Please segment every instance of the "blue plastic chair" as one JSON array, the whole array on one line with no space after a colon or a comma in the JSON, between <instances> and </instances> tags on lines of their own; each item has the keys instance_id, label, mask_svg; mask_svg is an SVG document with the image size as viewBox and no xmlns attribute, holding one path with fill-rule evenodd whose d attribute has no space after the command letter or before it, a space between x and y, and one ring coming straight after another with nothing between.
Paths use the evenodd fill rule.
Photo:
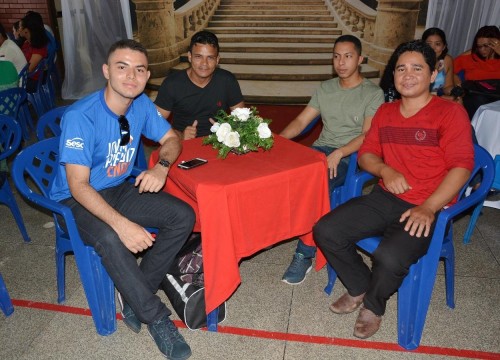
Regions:
<instances>
[{"instance_id":1,"label":"blue plastic chair","mask_svg":"<svg viewBox=\"0 0 500 360\"><path fill-rule=\"evenodd\" d=\"M12 173L16 186L21 194L34 203L53 212L55 226L56 244L55 250L58 294L58 303L65 301L65 255L70 252L74 253L76 263L91 312L98 333L103 336L111 334L116 330L116 313L114 289L114 284L101 263L101 259L92 247L85 245L81 239L71 210L62 204L48 198L49 191L55 178L57 169L59 165L58 159L59 137L55 137L35 143L20 152L14 162ZM31 183L35 184L38 189L30 187Z\"/></svg>"},{"instance_id":2,"label":"blue plastic chair","mask_svg":"<svg viewBox=\"0 0 500 360\"><path fill-rule=\"evenodd\" d=\"M463 241L464 245L470 243L470 239L475 228L475 225L481 213L486 198L477 205L474 209L471 216L468 227L464 235ZM495 164L495 177L492 186L492 190L500 190L500 155L496 155L494 160Z\"/></svg>"},{"instance_id":3,"label":"blue plastic chair","mask_svg":"<svg viewBox=\"0 0 500 360\"><path fill-rule=\"evenodd\" d=\"M408 350L413 350L419 346L431 297L439 261L442 257L445 262L446 298L447 305L451 308L455 308L454 297L454 270L453 219L483 201L491 186L494 176L494 163L488 152L480 146L475 145L475 167L468 182L461 190L458 197L459 201L448 208L441 211L438 217L432 239L427 253L415 264L411 266L409 272L398 291L398 344ZM349 183L349 198L361 195L363 184L374 177L366 172L358 172ZM381 238L375 237L361 240L356 244L362 249L371 253L377 248ZM482 172L483 179L478 189L466 197L465 190L469 183L478 172ZM330 296L337 276L333 268L328 263L328 283L324 291Z\"/></svg>"},{"instance_id":4,"label":"blue plastic chair","mask_svg":"<svg viewBox=\"0 0 500 360\"><path fill-rule=\"evenodd\" d=\"M357 152L350 154L349 164L344 184L335 188L331 194L330 199L330 208L333 209L339 205L345 202L348 198L348 185L353 175L358 171L357 160ZM311 131L318 123L321 119L321 115L319 115L311 121L294 139L295 140L305 135Z\"/></svg>"},{"instance_id":5,"label":"blue plastic chair","mask_svg":"<svg viewBox=\"0 0 500 360\"><path fill-rule=\"evenodd\" d=\"M2 311L6 317L10 316L14 311L14 308L10 297L2 276L0 273L0 307Z\"/></svg>"},{"instance_id":6,"label":"blue plastic chair","mask_svg":"<svg viewBox=\"0 0 500 360\"><path fill-rule=\"evenodd\" d=\"M69 106L62 106L50 110L41 116L37 123L36 130L36 136L39 141L51 137L57 137L61 135L61 129L60 125L61 119L64 113Z\"/></svg>"},{"instance_id":7,"label":"blue plastic chair","mask_svg":"<svg viewBox=\"0 0 500 360\"><path fill-rule=\"evenodd\" d=\"M22 131L23 139L28 140L30 132L33 127L31 116L26 116L21 108L27 103L27 94L23 88L12 88L0 91L0 114L8 115L14 119L20 124Z\"/></svg>"},{"instance_id":8,"label":"blue plastic chair","mask_svg":"<svg viewBox=\"0 0 500 360\"><path fill-rule=\"evenodd\" d=\"M21 140L21 129L18 123L10 117L5 115L0 115L0 161L6 159L18 150ZM12 192L8 179L6 179L0 187L0 203L7 205L10 209L21 233L25 242L27 243L32 242L26 230L21 213L19 209L13 193Z\"/></svg>"},{"instance_id":9,"label":"blue plastic chair","mask_svg":"<svg viewBox=\"0 0 500 360\"><path fill-rule=\"evenodd\" d=\"M21 87L26 91L28 100L32 105L39 119L46 111L51 109L46 93L46 89L44 89L44 85L48 80L48 60L49 59L45 58L41 60L37 66L32 72L28 72L28 68L23 68L20 74L21 83ZM39 74L36 84L36 88L34 92L27 92L27 86L28 78L33 78L37 74Z\"/></svg>"}]
</instances>

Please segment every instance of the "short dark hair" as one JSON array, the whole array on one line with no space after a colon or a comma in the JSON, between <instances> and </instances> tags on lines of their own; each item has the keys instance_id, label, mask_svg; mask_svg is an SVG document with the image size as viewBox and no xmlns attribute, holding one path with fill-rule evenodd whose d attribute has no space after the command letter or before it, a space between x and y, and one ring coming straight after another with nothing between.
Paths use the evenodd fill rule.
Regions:
<instances>
[{"instance_id":1,"label":"short dark hair","mask_svg":"<svg viewBox=\"0 0 500 360\"><path fill-rule=\"evenodd\" d=\"M345 42L349 42L353 43L358 54L359 55L361 56L362 49L362 45L360 40L356 37L352 35L343 35L339 37L338 37L334 43L334 48L337 43Z\"/></svg>"},{"instance_id":2,"label":"short dark hair","mask_svg":"<svg viewBox=\"0 0 500 360\"><path fill-rule=\"evenodd\" d=\"M422 41L426 41L428 37L435 35L439 36L445 47L444 48L439 58L439 60L444 59L446 55L448 52L448 48L446 38L444 31L436 27L431 27L433 28L426 29L422 35Z\"/></svg>"},{"instance_id":3,"label":"short dark hair","mask_svg":"<svg viewBox=\"0 0 500 360\"><path fill-rule=\"evenodd\" d=\"M433 49L427 44L421 40L415 40L406 42L399 45L394 52L395 64L396 64L402 54L406 52L417 52L422 54L426 63L427 63L430 69L430 73L432 74L436 67L436 55Z\"/></svg>"},{"instance_id":4,"label":"short dark hair","mask_svg":"<svg viewBox=\"0 0 500 360\"><path fill-rule=\"evenodd\" d=\"M205 31L200 31L196 33L192 36L189 48L189 52L192 52L192 50L195 44L201 44L210 45L216 48L218 54L220 49L217 36L211 32L207 31L203 30Z\"/></svg>"},{"instance_id":5,"label":"short dark hair","mask_svg":"<svg viewBox=\"0 0 500 360\"><path fill-rule=\"evenodd\" d=\"M13 28L17 31L18 31L20 26L20 22L19 20L13 23Z\"/></svg>"},{"instance_id":6,"label":"short dark hair","mask_svg":"<svg viewBox=\"0 0 500 360\"><path fill-rule=\"evenodd\" d=\"M483 60L485 60L480 54L478 50L477 43L478 38L495 38L499 40L500 40L500 31L498 27L496 26L482 26L477 32L474 38L471 50L472 54ZM494 58L496 59L500 58L500 55L494 53Z\"/></svg>"},{"instance_id":7,"label":"short dark hair","mask_svg":"<svg viewBox=\"0 0 500 360\"><path fill-rule=\"evenodd\" d=\"M112 44L108 51L107 56L107 62L109 62L109 59L112 54L117 50L122 49L129 49L134 51L138 51L142 53L148 58L148 54L146 48L140 43L134 40L130 39L122 39Z\"/></svg>"}]
</instances>

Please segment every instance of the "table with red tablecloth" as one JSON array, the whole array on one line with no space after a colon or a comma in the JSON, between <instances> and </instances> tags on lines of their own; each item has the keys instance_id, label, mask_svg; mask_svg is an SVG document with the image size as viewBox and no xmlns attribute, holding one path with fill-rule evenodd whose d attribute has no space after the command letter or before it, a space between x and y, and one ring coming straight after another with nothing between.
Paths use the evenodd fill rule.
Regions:
<instances>
[{"instance_id":1,"label":"table with red tablecloth","mask_svg":"<svg viewBox=\"0 0 500 360\"><path fill-rule=\"evenodd\" d=\"M322 215L330 210L327 177L327 167L325 155L302 145L276 135L274 147L268 151L249 152L243 155L229 154L226 159L217 158L217 151L210 146L202 146L202 138L183 141L183 149L176 163L171 166L164 190L190 204L196 212L196 224L193 231L200 231L202 239L206 308L207 315L231 296L241 282L239 271L239 261L271 245L296 236L311 237L312 227ZM177 164L181 161L186 161L197 157L208 160L207 164L188 170L178 169ZM150 166L158 162L158 149L151 154Z\"/></svg>"}]
</instances>

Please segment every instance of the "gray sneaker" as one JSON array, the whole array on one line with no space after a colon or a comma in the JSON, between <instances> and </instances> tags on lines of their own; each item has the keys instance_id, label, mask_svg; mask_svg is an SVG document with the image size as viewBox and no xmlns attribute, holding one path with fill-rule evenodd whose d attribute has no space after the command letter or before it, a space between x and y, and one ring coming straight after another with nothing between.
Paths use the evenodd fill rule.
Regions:
<instances>
[{"instance_id":1,"label":"gray sneaker","mask_svg":"<svg viewBox=\"0 0 500 360\"><path fill-rule=\"evenodd\" d=\"M293 285L297 285L303 282L307 274L311 271L312 267L312 258L305 258L303 254L299 253L295 253L291 263L283 276L282 281L288 284Z\"/></svg>"},{"instance_id":2,"label":"gray sneaker","mask_svg":"<svg viewBox=\"0 0 500 360\"><path fill-rule=\"evenodd\" d=\"M142 323L139 320L131 308L123 299L120 293L118 291L118 299L121 309L121 313L123 320L127 327L136 333L140 333Z\"/></svg>"},{"instance_id":3,"label":"gray sneaker","mask_svg":"<svg viewBox=\"0 0 500 360\"><path fill-rule=\"evenodd\" d=\"M165 314L163 317L156 321L147 325L151 337L152 337L159 349L166 358L172 360L184 360L189 358L192 353L190 348L178 330L174 323L170 320L169 316Z\"/></svg>"}]
</instances>

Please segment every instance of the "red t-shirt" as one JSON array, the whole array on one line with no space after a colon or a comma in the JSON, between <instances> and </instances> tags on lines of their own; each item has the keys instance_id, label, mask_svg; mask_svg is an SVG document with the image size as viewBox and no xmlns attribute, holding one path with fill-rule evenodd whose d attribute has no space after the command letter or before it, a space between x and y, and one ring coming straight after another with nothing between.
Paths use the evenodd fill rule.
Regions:
<instances>
[{"instance_id":1,"label":"red t-shirt","mask_svg":"<svg viewBox=\"0 0 500 360\"><path fill-rule=\"evenodd\" d=\"M359 151L359 157L366 153L372 153L382 158L385 163L403 175L412 189L396 196L405 201L419 206L434 192L444 179L450 169L458 167L472 171L474 164L474 152L473 148L470 122L466 112L462 106L453 102L434 96L427 105L414 115L405 119L400 112L400 100L395 102L382 104L373 118L371 126ZM379 184L385 189L384 182L380 179Z\"/></svg>"},{"instance_id":2,"label":"red t-shirt","mask_svg":"<svg viewBox=\"0 0 500 360\"><path fill-rule=\"evenodd\" d=\"M500 59L494 59L480 60L477 56L470 54L463 54L454 59L454 72L457 74L463 70L465 74L465 80L479 80L496 79L500 79Z\"/></svg>"},{"instance_id":3,"label":"red t-shirt","mask_svg":"<svg viewBox=\"0 0 500 360\"><path fill-rule=\"evenodd\" d=\"M36 48L32 47L29 41L25 41L22 47L22 51L28 63L30 63L31 57L35 54L39 54L42 58L46 58L48 55L48 48L49 47L45 46L42 48ZM37 80L39 76L39 74L38 73L33 76L33 80Z\"/></svg>"}]
</instances>

